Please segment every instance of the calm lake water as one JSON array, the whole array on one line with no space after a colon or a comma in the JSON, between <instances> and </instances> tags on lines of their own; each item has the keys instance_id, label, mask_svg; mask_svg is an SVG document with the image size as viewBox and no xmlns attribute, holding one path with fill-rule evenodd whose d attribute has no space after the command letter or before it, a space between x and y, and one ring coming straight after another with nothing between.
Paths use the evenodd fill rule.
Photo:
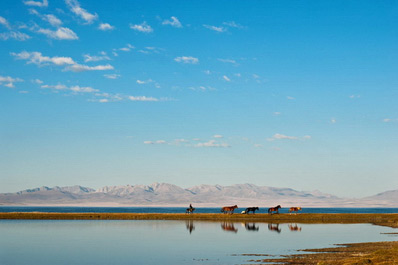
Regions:
<instances>
[{"instance_id":1,"label":"calm lake water","mask_svg":"<svg viewBox=\"0 0 398 265\"><path fill-rule=\"evenodd\" d=\"M185 221L138 221L44 220L0 220L0 264L5 265L23 264L40 265L72 264L76 265L101 264L174 264L249 264L250 257L238 256L249 253L279 255L296 253L297 249L328 247L337 243L347 243L377 241L389 241L398 240L397 236L382 234L397 231L391 228L364 224L283 224L249 223L232 223Z\"/></svg>"},{"instance_id":2,"label":"calm lake water","mask_svg":"<svg viewBox=\"0 0 398 265\"><path fill-rule=\"evenodd\" d=\"M185 213L186 207L45 207L23 206L0 206L0 212L60 212L64 213L73 212L95 212L99 213L103 212L110 213L114 212L117 213ZM398 208L303 208L301 212L304 213L398 213ZM196 208L195 213L220 213L220 208ZM256 213L267 213L267 208L262 208ZM287 213L289 208L283 208L279 210L282 213ZM234 211L238 213L246 209L242 208L239 208Z\"/></svg>"}]
</instances>

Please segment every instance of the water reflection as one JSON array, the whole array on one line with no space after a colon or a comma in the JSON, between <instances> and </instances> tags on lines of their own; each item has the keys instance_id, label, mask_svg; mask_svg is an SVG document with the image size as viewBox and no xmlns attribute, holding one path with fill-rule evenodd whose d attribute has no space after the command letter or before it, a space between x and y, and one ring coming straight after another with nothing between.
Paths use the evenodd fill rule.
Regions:
<instances>
[{"instance_id":1,"label":"water reflection","mask_svg":"<svg viewBox=\"0 0 398 265\"><path fill-rule=\"evenodd\" d=\"M268 224L268 228L270 231L274 231L278 233L281 233L281 228L279 228L279 224L274 224L270 223Z\"/></svg>"},{"instance_id":2,"label":"water reflection","mask_svg":"<svg viewBox=\"0 0 398 265\"><path fill-rule=\"evenodd\" d=\"M186 223L186 227L190 234L191 234L194 229L195 231L195 228L193 220L187 220Z\"/></svg>"},{"instance_id":3,"label":"water reflection","mask_svg":"<svg viewBox=\"0 0 398 265\"><path fill-rule=\"evenodd\" d=\"M259 226L256 225L256 223L244 223L246 230L251 231L259 231Z\"/></svg>"},{"instance_id":4,"label":"water reflection","mask_svg":"<svg viewBox=\"0 0 398 265\"><path fill-rule=\"evenodd\" d=\"M296 224L289 224L288 226L291 232L292 231L300 231L301 233L302 228L303 227L301 227Z\"/></svg>"},{"instance_id":5,"label":"water reflection","mask_svg":"<svg viewBox=\"0 0 398 265\"><path fill-rule=\"evenodd\" d=\"M237 230L239 229L235 228L234 223L230 222L224 222L220 224L222 225L221 226L222 230L226 231L231 232L237 233L239 231Z\"/></svg>"}]
</instances>

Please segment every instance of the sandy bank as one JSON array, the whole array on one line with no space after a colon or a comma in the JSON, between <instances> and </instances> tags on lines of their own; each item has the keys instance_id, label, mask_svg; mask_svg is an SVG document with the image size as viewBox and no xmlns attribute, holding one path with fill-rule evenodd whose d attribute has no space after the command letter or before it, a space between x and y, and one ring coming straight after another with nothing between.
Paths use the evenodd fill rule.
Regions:
<instances>
[{"instance_id":1,"label":"sandy bank","mask_svg":"<svg viewBox=\"0 0 398 265\"><path fill-rule=\"evenodd\" d=\"M17 212L15 213L0 213L0 219L30 219L53 220L187 220L210 221L245 221L256 222L279 223L360 223L370 223L380 225L384 225L392 227L398 227L398 214L311 214L307 213L301 214L276 214L272 215L266 214L214 214L202 213L194 214L156 213L46 213L38 212L28 213Z\"/></svg>"}]
</instances>

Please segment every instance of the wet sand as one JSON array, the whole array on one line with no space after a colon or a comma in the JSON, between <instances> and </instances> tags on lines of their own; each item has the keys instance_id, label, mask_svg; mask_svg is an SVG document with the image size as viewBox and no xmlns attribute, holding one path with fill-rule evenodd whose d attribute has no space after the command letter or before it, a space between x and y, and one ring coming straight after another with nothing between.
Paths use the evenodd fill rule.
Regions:
<instances>
[{"instance_id":1,"label":"wet sand","mask_svg":"<svg viewBox=\"0 0 398 265\"><path fill-rule=\"evenodd\" d=\"M59 220L181 220L214 221L223 221L238 222L242 221L274 223L340 223L345 224L364 223L368 223L398 228L398 214L312 214L308 213L300 214L230 214L210 214L206 213L188 214L183 213L179 214L171 213L54 213L32 212L16 212L14 213L0 213L0 219L20 219Z\"/></svg>"},{"instance_id":2,"label":"wet sand","mask_svg":"<svg viewBox=\"0 0 398 265\"><path fill-rule=\"evenodd\" d=\"M309 253L283 256L280 258L270 258L266 257L260 258L255 254L242 254L248 257L252 256L254 258L247 261L253 264L281 264L290 265L294 264L299 265L303 264L310 265L324 265L328 264L333 265L343 265L354 264L358 265L362 264L385 265L398 264L398 244L397 240L392 242L374 242L366 243L344 244L340 244L333 248L313 249L306 249L301 251L313 253Z\"/></svg>"}]
</instances>

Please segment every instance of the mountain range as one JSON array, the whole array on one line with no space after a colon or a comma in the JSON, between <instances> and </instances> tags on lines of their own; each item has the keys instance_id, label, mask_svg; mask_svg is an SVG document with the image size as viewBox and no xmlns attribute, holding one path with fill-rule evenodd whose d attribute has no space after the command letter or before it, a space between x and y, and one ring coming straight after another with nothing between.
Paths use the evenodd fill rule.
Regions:
<instances>
[{"instance_id":1,"label":"mountain range","mask_svg":"<svg viewBox=\"0 0 398 265\"><path fill-rule=\"evenodd\" d=\"M216 207L236 204L240 207L253 206L270 206L277 205L311 207L398 207L398 190L388 191L364 198L340 198L336 196L318 191L299 191L289 188L280 188L264 186L259 186L252 184L237 184L228 186L214 185L201 185L188 188L183 188L169 183L155 183L148 185L137 185L107 186L97 189L79 186L55 187L50 188L45 186L39 188L29 189L13 193L0 193L0 205L51 206L186 206L191 203L197 207Z\"/></svg>"}]
</instances>

